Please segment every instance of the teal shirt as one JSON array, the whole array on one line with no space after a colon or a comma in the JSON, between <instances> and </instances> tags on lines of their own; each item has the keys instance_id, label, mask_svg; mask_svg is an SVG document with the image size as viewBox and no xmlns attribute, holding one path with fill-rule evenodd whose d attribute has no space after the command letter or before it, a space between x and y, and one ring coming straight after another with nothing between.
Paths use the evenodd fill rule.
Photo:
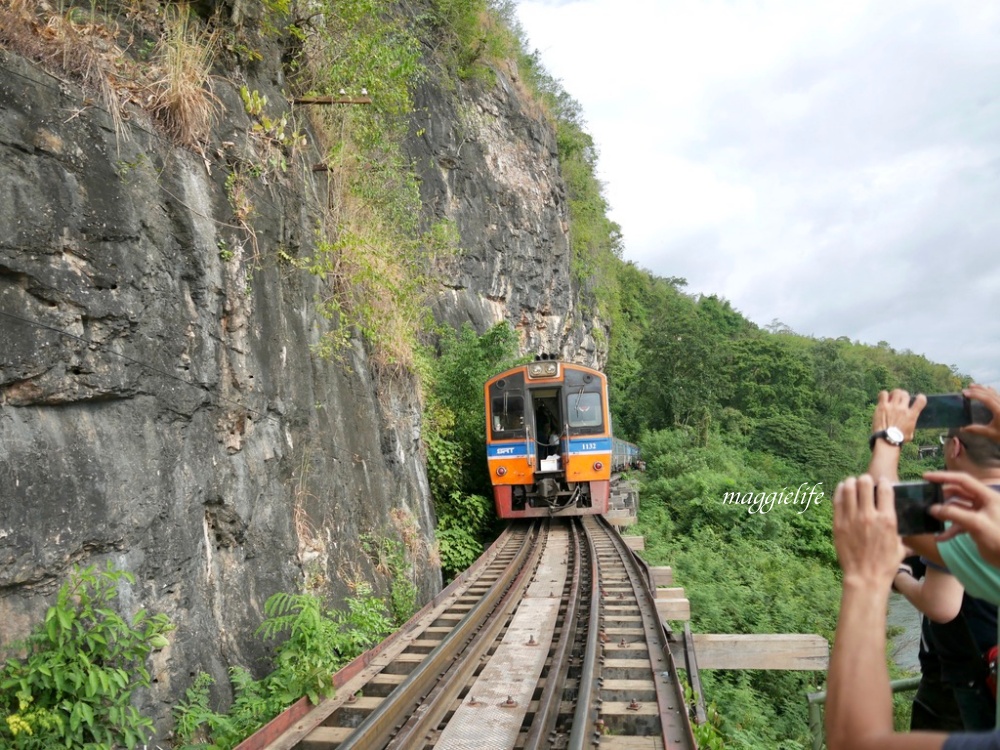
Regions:
<instances>
[{"instance_id":1,"label":"teal shirt","mask_svg":"<svg viewBox=\"0 0 1000 750\"><path fill-rule=\"evenodd\" d=\"M1000 568L995 567L983 560L969 535L963 533L953 539L937 544L938 551L950 572L955 575L970 595L994 604L1000 605Z\"/></svg>"}]
</instances>

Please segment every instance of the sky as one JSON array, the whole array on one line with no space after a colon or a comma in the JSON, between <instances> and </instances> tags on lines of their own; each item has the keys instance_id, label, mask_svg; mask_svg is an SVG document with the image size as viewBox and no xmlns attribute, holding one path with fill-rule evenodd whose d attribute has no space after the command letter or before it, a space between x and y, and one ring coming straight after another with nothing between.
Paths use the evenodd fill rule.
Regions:
<instances>
[{"instance_id":1,"label":"sky","mask_svg":"<svg viewBox=\"0 0 1000 750\"><path fill-rule=\"evenodd\" d=\"M717 294L762 327L777 320L803 335L849 339L918 353L1000 388L1000 2L983 0L517 0L518 18L547 70L580 105L600 153L598 167L613 219L622 226L626 259L662 277L685 277L689 294Z\"/></svg>"}]
</instances>

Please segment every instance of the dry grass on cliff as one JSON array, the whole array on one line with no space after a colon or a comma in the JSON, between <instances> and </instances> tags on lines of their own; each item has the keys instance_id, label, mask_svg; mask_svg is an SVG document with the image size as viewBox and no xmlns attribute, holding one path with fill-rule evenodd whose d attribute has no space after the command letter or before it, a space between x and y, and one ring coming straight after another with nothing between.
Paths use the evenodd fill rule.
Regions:
<instances>
[{"instance_id":1,"label":"dry grass on cliff","mask_svg":"<svg viewBox=\"0 0 1000 750\"><path fill-rule=\"evenodd\" d=\"M10 0L0 7L0 45L25 57L39 62L58 73L77 81L100 98L101 103L111 116L118 136L128 137L123 124L122 107L129 93L111 82L121 76L124 52L116 42L116 29L98 22L95 18L70 11L64 14L39 12L38 4L32 0Z\"/></svg>"},{"instance_id":2,"label":"dry grass on cliff","mask_svg":"<svg viewBox=\"0 0 1000 750\"><path fill-rule=\"evenodd\" d=\"M147 110L173 139L186 146L197 147L206 139L216 118L221 103L211 90L211 71L217 48L217 36L201 30L193 22L186 2L170 6L163 22L161 35L153 62L144 62L133 57L121 45L132 46L141 28L156 35L159 22L148 14L141 15L137 4L123 17L112 19L95 12L71 7L62 12L36 0L0 0L0 46L39 63L52 72L79 83L98 100L111 116L118 136L127 140L125 105L131 103ZM125 27L118 26L124 17Z\"/></svg>"},{"instance_id":3,"label":"dry grass on cliff","mask_svg":"<svg viewBox=\"0 0 1000 750\"><path fill-rule=\"evenodd\" d=\"M167 16L166 31L157 48L160 64L158 77L151 85L152 94L151 111L162 123L167 131L182 144L196 146L207 138L214 123L221 104L210 88L212 79L211 72L217 48L217 35L199 30L191 23L189 7L183 4L171 10Z\"/></svg>"}]
</instances>

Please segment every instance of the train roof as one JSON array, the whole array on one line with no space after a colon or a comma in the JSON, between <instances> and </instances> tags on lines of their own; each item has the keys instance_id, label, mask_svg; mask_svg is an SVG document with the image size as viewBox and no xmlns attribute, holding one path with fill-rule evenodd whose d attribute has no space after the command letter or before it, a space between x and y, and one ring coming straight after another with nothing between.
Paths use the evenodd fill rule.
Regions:
<instances>
[{"instance_id":1,"label":"train roof","mask_svg":"<svg viewBox=\"0 0 1000 750\"><path fill-rule=\"evenodd\" d=\"M605 374L599 370L583 365L572 362L561 360L548 359L548 360L544 359L518 365L491 376L486 382L487 386L500 378L507 377L514 373L525 372L529 366L541 363L555 363L562 369L570 369L590 373L597 376L602 379L606 379Z\"/></svg>"}]
</instances>

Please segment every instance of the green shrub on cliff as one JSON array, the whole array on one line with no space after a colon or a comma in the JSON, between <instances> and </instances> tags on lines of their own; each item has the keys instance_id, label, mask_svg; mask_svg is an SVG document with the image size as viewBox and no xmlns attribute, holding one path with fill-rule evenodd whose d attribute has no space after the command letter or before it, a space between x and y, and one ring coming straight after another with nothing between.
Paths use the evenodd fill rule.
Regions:
<instances>
[{"instance_id":1,"label":"green shrub on cliff","mask_svg":"<svg viewBox=\"0 0 1000 750\"><path fill-rule=\"evenodd\" d=\"M131 702L135 690L151 685L146 660L153 651L168 645L164 635L173 628L164 614L150 616L142 609L128 621L112 608L120 586L134 584L132 574L114 569L110 561L104 571L95 566L76 570L60 589L55 604L48 609L43 623L22 642L14 645L0 672L0 745L20 750L49 749L55 747L100 749L121 746L132 748L151 737L153 721L140 715Z\"/></svg>"}]
</instances>

